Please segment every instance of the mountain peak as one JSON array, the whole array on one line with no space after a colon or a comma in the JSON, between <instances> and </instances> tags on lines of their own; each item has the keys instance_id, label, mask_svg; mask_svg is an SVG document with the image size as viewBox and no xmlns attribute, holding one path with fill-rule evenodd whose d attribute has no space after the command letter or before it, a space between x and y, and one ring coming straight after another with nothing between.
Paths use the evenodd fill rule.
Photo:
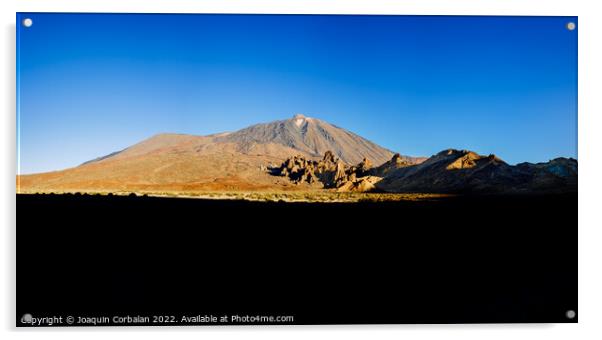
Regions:
<instances>
[{"instance_id":1,"label":"mountain peak","mask_svg":"<svg viewBox=\"0 0 602 340\"><path fill-rule=\"evenodd\" d=\"M294 123L297 127L300 127L310 119L302 114L295 114L292 119Z\"/></svg>"},{"instance_id":2,"label":"mountain peak","mask_svg":"<svg viewBox=\"0 0 602 340\"><path fill-rule=\"evenodd\" d=\"M298 113L294 115L293 118L294 119L302 119L309 118L304 115L300 113Z\"/></svg>"}]
</instances>

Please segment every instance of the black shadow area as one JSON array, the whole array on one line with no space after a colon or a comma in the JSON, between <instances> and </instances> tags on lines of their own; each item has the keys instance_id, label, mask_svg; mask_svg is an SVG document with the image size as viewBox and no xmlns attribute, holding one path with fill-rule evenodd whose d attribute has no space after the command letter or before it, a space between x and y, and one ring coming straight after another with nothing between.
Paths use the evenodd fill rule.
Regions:
<instances>
[{"instance_id":1,"label":"black shadow area","mask_svg":"<svg viewBox=\"0 0 602 340\"><path fill-rule=\"evenodd\" d=\"M176 321L184 315L293 315L293 324L409 323L577 322L566 317L567 310L577 311L577 195L458 197L426 202L349 203L282 203L142 197L70 195L17 195L17 325L25 313L36 316L162 315L173 316Z\"/></svg>"}]
</instances>

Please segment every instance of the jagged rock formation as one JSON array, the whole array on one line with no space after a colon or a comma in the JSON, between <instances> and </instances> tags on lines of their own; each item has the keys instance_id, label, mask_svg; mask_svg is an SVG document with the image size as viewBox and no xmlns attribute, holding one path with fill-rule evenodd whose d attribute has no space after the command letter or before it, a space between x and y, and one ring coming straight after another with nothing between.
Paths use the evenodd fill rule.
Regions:
<instances>
[{"instance_id":1,"label":"jagged rock formation","mask_svg":"<svg viewBox=\"0 0 602 340\"><path fill-rule=\"evenodd\" d=\"M338 191L342 192L349 191L360 191L362 192L374 190L376 183L382 178L369 175L372 163L366 158L356 166L348 166L342 160L338 158L330 151L326 151L321 160L313 160L307 159L302 156L293 156L284 161L279 167L271 168L271 174L289 178L289 180L296 184L308 183L309 184L319 184L325 188L334 188Z\"/></svg>"}]
</instances>

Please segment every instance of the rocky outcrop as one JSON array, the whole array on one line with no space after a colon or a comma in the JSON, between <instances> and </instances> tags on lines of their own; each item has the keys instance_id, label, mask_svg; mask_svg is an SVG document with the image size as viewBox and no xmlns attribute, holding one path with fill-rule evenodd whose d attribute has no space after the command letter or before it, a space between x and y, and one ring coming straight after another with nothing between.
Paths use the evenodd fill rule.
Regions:
<instances>
[{"instance_id":1,"label":"rocky outcrop","mask_svg":"<svg viewBox=\"0 0 602 340\"><path fill-rule=\"evenodd\" d=\"M280 166L270 168L270 172L274 175L286 177L295 184L320 184L323 188L335 189L340 192L353 191L359 191L364 192L374 190L376 185L382 178L370 175L372 168L372 162L365 157L357 166L350 166L334 155L331 151L327 151L321 160L315 160L307 159L302 156L293 156L284 161Z\"/></svg>"},{"instance_id":2,"label":"rocky outcrop","mask_svg":"<svg viewBox=\"0 0 602 340\"><path fill-rule=\"evenodd\" d=\"M409 166L416 164L418 164L427 159L417 159L411 160L406 157L402 156L396 152L390 160L377 167L370 170L370 175L384 177L388 174L397 169Z\"/></svg>"},{"instance_id":3,"label":"rocky outcrop","mask_svg":"<svg viewBox=\"0 0 602 340\"><path fill-rule=\"evenodd\" d=\"M465 169L469 169L474 167L477 165L477 161L483 158L476 153L467 151L461 156L446 166L446 170Z\"/></svg>"},{"instance_id":4,"label":"rocky outcrop","mask_svg":"<svg viewBox=\"0 0 602 340\"><path fill-rule=\"evenodd\" d=\"M364 159L358 165L356 170L359 176L363 176L369 174L369 173L373 167L373 165L371 161L369 159L365 158Z\"/></svg>"},{"instance_id":5,"label":"rocky outcrop","mask_svg":"<svg viewBox=\"0 0 602 340\"><path fill-rule=\"evenodd\" d=\"M376 184L383 179L381 177L371 176L364 176L366 177L355 178L351 178L341 184L341 186L337 187L337 192L368 192L376 190Z\"/></svg>"},{"instance_id":6,"label":"rocky outcrop","mask_svg":"<svg viewBox=\"0 0 602 340\"><path fill-rule=\"evenodd\" d=\"M271 168L270 170L272 174L276 174L280 176L287 177L292 181L296 183L306 182L311 184L316 182L315 167L315 162L306 160L306 159L300 156L295 156L288 159L279 167L275 169Z\"/></svg>"}]
</instances>

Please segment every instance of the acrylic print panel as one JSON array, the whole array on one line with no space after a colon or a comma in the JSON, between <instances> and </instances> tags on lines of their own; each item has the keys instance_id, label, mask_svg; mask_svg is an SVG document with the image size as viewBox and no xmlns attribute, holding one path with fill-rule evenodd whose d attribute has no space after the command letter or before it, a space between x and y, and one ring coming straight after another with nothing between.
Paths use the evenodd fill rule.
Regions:
<instances>
[{"instance_id":1,"label":"acrylic print panel","mask_svg":"<svg viewBox=\"0 0 602 340\"><path fill-rule=\"evenodd\" d=\"M17 13L18 172L17 177L17 326L153 326L432 323L577 322L577 17L380 16L354 15L229 15Z\"/></svg>"}]
</instances>

